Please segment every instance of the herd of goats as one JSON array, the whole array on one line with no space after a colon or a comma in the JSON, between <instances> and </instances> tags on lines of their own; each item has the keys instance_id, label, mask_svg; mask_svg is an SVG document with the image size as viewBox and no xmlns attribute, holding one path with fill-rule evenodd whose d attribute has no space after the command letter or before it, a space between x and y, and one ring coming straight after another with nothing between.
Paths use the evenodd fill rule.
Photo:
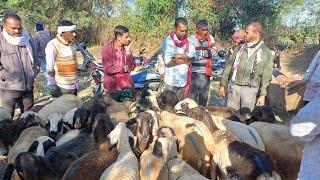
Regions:
<instances>
[{"instance_id":1,"label":"herd of goats","mask_svg":"<svg viewBox=\"0 0 320 180\"><path fill-rule=\"evenodd\" d=\"M97 179L108 180L171 180L234 179L248 180L252 179L263 180L297 179L304 144L295 140L290 134L287 126L275 123L275 115L269 106L256 107L251 114L243 115L231 108L220 106L209 105L205 107L198 106L193 100L188 99L178 102L173 93L164 92L159 95L150 92L143 100L125 103L115 102L108 94L103 94L96 98L93 103L84 107L82 100L72 95L64 95L45 105L36 105L29 111L23 113L17 118L13 120L8 112L0 107L0 153L5 159L6 164L0 171L1 179L42 180L92 180Z\"/></svg>"}]
</instances>

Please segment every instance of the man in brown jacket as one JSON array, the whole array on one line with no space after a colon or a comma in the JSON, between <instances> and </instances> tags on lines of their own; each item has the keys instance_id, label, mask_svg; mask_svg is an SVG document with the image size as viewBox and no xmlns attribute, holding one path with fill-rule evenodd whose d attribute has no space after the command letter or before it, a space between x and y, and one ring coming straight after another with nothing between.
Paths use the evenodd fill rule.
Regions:
<instances>
[{"instance_id":1,"label":"man in brown jacket","mask_svg":"<svg viewBox=\"0 0 320 180\"><path fill-rule=\"evenodd\" d=\"M22 112L26 111L32 107L34 99L33 88L34 79L39 71L37 52L34 45L34 41L30 39L30 37L27 33L22 30L21 22L21 18L17 14L13 12L7 12L4 16L3 22L4 26L3 32L0 33L0 87L1 101L2 105L7 111L11 113L12 118L14 114L15 104L18 103Z\"/></svg>"}]
</instances>

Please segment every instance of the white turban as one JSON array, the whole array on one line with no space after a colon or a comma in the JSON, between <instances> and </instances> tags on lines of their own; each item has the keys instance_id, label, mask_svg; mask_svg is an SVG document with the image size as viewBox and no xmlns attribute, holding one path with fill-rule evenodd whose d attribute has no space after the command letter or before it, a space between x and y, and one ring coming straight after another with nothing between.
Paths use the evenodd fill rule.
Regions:
<instances>
[{"instance_id":1,"label":"white turban","mask_svg":"<svg viewBox=\"0 0 320 180\"><path fill-rule=\"evenodd\" d=\"M71 25L73 26L58 26L57 32L58 34L62 34L64 32L68 32L75 31L77 29L76 25Z\"/></svg>"}]
</instances>

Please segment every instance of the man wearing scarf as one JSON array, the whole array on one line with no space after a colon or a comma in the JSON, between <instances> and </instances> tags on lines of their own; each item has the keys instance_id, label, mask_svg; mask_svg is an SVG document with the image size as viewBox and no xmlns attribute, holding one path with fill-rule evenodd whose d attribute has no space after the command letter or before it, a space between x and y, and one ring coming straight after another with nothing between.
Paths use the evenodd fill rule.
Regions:
<instances>
[{"instance_id":1,"label":"man wearing scarf","mask_svg":"<svg viewBox=\"0 0 320 180\"><path fill-rule=\"evenodd\" d=\"M207 106L208 97L210 86L210 76L212 76L212 59L214 52L213 46L214 44L214 38L210 34L208 30L208 21L203 19L198 21L196 25L197 31L196 29L196 34L190 37L191 43L195 46L196 52L196 56L195 61L192 62L192 66L191 85L190 90L189 97L197 102L200 106Z\"/></svg>"},{"instance_id":2,"label":"man wearing scarf","mask_svg":"<svg viewBox=\"0 0 320 180\"><path fill-rule=\"evenodd\" d=\"M240 110L243 113L250 113L253 109L255 105L260 106L265 105L265 98L267 94L267 88L272 77L272 55L270 50L261 39L263 28L261 24L256 22L249 24L246 28L246 43L235 48L234 53L228 58L220 84L218 95L225 96L227 88L228 92L227 106ZM257 97L259 91L259 97Z\"/></svg>"},{"instance_id":3,"label":"man wearing scarf","mask_svg":"<svg viewBox=\"0 0 320 180\"><path fill-rule=\"evenodd\" d=\"M135 68L135 65L132 53L130 48L131 38L130 40L129 30L127 27L120 25L115 27L114 32L115 39L107 45L103 47L102 52L102 60L104 68L104 88L107 93L115 100L121 102L133 101L133 82L131 78L130 72Z\"/></svg>"},{"instance_id":4,"label":"man wearing scarf","mask_svg":"<svg viewBox=\"0 0 320 180\"><path fill-rule=\"evenodd\" d=\"M12 12L6 12L3 19L4 25L3 32L0 33L0 89L2 106L9 112L10 112L13 118L14 114L14 109L17 102L22 112L29 110L33 105L34 98L33 89L34 85L33 85L35 77L39 71L37 51L35 47L35 42L30 37L23 29L21 25L21 19L16 13Z\"/></svg>"},{"instance_id":5,"label":"man wearing scarf","mask_svg":"<svg viewBox=\"0 0 320 180\"><path fill-rule=\"evenodd\" d=\"M78 83L77 70L76 51L72 46L76 35L75 30L76 32L76 25L68 20L60 20L57 30L57 34L56 38L50 41L47 45L45 50L46 58L46 69L48 74L47 77L47 82L51 89L51 93L53 97L58 97L65 94L70 94L77 95Z\"/></svg>"},{"instance_id":6,"label":"man wearing scarf","mask_svg":"<svg viewBox=\"0 0 320 180\"><path fill-rule=\"evenodd\" d=\"M188 23L186 19L180 17L175 20L174 31L167 36L164 40L162 46L163 53L163 57L165 64L165 73L164 78L165 86L162 91L169 90L175 92L175 93L180 101L185 98L187 94L187 86L188 70L190 71L189 65L194 58L196 53L194 46L189 42L188 36Z\"/></svg>"}]
</instances>

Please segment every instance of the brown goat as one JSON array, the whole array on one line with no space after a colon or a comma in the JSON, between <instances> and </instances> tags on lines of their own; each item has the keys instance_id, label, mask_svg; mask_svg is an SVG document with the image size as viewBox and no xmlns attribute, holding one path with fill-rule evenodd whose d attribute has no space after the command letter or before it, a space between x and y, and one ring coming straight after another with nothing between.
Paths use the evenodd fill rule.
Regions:
<instances>
[{"instance_id":1,"label":"brown goat","mask_svg":"<svg viewBox=\"0 0 320 180\"><path fill-rule=\"evenodd\" d=\"M230 120L242 122L247 121L245 120L250 119L250 116L248 114L242 115L241 114L241 113L234 109L233 108L224 106L208 105L206 108L211 114L216 116L225 118Z\"/></svg>"},{"instance_id":2,"label":"brown goat","mask_svg":"<svg viewBox=\"0 0 320 180\"><path fill-rule=\"evenodd\" d=\"M147 149L149 145L153 140L153 128L155 125L155 123L157 127L157 121L153 115L147 112L141 112L139 113L138 113L136 119L135 117L135 121L138 123L134 126L133 130L133 134L137 137L137 142L136 146L133 150L136 155L136 156L140 157L143 152Z\"/></svg>"},{"instance_id":3,"label":"brown goat","mask_svg":"<svg viewBox=\"0 0 320 180\"><path fill-rule=\"evenodd\" d=\"M105 141L104 143L100 144L98 149L90 152L86 154L80 158L71 163L67 170L66 171L62 179L65 180L80 180L78 179L87 180L99 180L100 177L104 171L106 169L112 164L116 161L118 154L117 148L111 148L111 150L109 150L109 142Z\"/></svg>"},{"instance_id":4,"label":"brown goat","mask_svg":"<svg viewBox=\"0 0 320 180\"><path fill-rule=\"evenodd\" d=\"M160 95L156 97L156 99L160 109L163 110L170 112L174 112L174 108L175 106L179 101L179 99L175 92L168 90L164 90Z\"/></svg>"}]
</instances>

